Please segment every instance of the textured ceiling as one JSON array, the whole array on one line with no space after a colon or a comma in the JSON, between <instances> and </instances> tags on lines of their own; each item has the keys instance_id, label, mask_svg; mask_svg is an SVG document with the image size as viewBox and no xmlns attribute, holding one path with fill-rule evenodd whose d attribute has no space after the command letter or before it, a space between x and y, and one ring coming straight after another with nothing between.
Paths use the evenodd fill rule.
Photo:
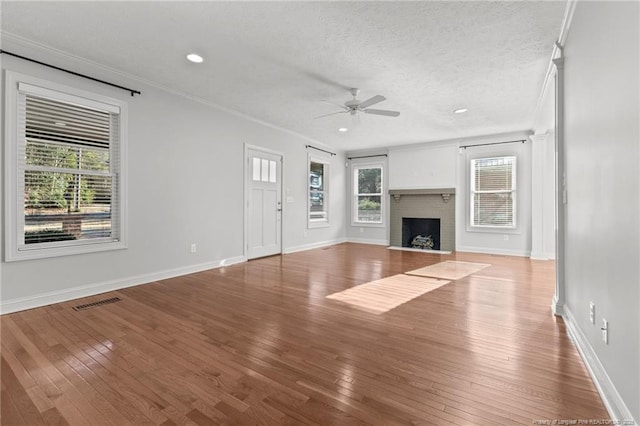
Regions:
<instances>
[{"instance_id":1,"label":"textured ceiling","mask_svg":"<svg viewBox=\"0 0 640 426\"><path fill-rule=\"evenodd\" d=\"M2 2L2 31L71 53L279 126L338 149L359 149L464 137L528 129L532 124L534 112L554 43L559 34L565 6L565 1L469 2L37 2ZM398 119L364 114L357 121L345 113L316 120L312 117L337 111L329 102L341 104L350 98L349 87L360 87L362 100L380 93L388 99L373 108L398 110L402 113ZM206 58L202 65L186 62L185 54L194 50ZM456 116L451 112L462 106L470 111ZM347 133L338 133L338 127L349 127Z\"/></svg>"}]
</instances>

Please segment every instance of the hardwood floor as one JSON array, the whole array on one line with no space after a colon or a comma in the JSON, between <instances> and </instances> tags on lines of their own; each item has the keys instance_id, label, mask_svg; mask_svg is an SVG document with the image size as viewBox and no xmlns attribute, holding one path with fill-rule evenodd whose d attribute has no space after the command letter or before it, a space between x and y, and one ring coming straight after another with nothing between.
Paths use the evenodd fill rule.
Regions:
<instances>
[{"instance_id":1,"label":"hardwood floor","mask_svg":"<svg viewBox=\"0 0 640 426\"><path fill-rule=\"evenodd\" d=\"M344 244L322 249L271 257L1 317L1 424L72 424L76 425L177 424L410 424L529 425L538 420L609 418L561 319L552 316L549 307L553 293L554 263L521 258L470 254L440 255L389 250L379 246ZM370 281L433 264L446 260L488 263L492 266L443 286L379 315L354 308L325 296ZM118 296L122 301L74 312L72 306Z\"/></svg>"}]
</instances>

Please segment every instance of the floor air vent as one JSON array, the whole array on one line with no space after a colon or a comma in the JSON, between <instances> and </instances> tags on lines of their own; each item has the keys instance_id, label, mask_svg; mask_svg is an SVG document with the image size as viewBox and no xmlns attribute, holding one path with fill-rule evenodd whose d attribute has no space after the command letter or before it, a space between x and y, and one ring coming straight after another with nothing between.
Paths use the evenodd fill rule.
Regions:
<instances>
[{"instance_id":1,"label":"floor air vent","mask_svg":"<svg viewBox=\"0 0 640 426\"><path fill-rule=\"evenodd\" d=\"M121 301L122 300L118 297L114 297L112 298L106 299L86 304L75 306L72 308L76 311L84 310L89 309L107 304L113 303Z\"/></svg>"}]
</instances>

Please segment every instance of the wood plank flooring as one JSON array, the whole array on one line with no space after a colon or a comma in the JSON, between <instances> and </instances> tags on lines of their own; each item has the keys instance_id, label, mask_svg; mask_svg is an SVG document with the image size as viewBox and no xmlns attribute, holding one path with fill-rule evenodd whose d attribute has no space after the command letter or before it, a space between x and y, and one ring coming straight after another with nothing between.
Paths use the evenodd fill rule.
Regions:
<instances>
[{"instance_id":1,"label":"wood plank flooring","mask_svg":"<svg viewBox=\"0 0 640 426\"><path fill-rule=\"evenodd\" d=\"M458 253L443 255L389 250L379 246L341 244L332 247L267 258L0 317L1 325L1 425L42 424L105 425L317 424L326 425L376 424L465 425L527 424L546 419L607 419L607 413L561 321L550 314L555 264L521 258ZM492 266L443 286L379 315L325 297L360 284L448 260L488 263ZM73 306L117 296L122 301L76 312Z\"/></svg>"}]
</instances>

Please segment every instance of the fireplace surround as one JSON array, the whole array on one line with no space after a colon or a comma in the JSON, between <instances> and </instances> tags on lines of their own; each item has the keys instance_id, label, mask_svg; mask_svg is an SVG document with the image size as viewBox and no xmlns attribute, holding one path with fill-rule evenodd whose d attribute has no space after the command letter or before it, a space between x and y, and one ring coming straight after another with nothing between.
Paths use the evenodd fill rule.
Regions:
<instances>
[{"instance_id":1,"label":"fireplace surround","mask_svg":"<svg viewBox=\"0 0 640 426\"><path fill-rule=\"evenodd\" d=\"M430 219L438 220L440 224L439 234L439 249L445 251L455 251L455 188L430 188L428 189L416 189L390 190L390 245L394 247L408 247L407 242L403 240L403 219ZM423 239L417 242L427 248L431 244ZM405 220L405 234L407 221ZM429 235L422 235L426 238ZM437 250L434 245L433 249Z\"/></svg>"}]
</instances>

